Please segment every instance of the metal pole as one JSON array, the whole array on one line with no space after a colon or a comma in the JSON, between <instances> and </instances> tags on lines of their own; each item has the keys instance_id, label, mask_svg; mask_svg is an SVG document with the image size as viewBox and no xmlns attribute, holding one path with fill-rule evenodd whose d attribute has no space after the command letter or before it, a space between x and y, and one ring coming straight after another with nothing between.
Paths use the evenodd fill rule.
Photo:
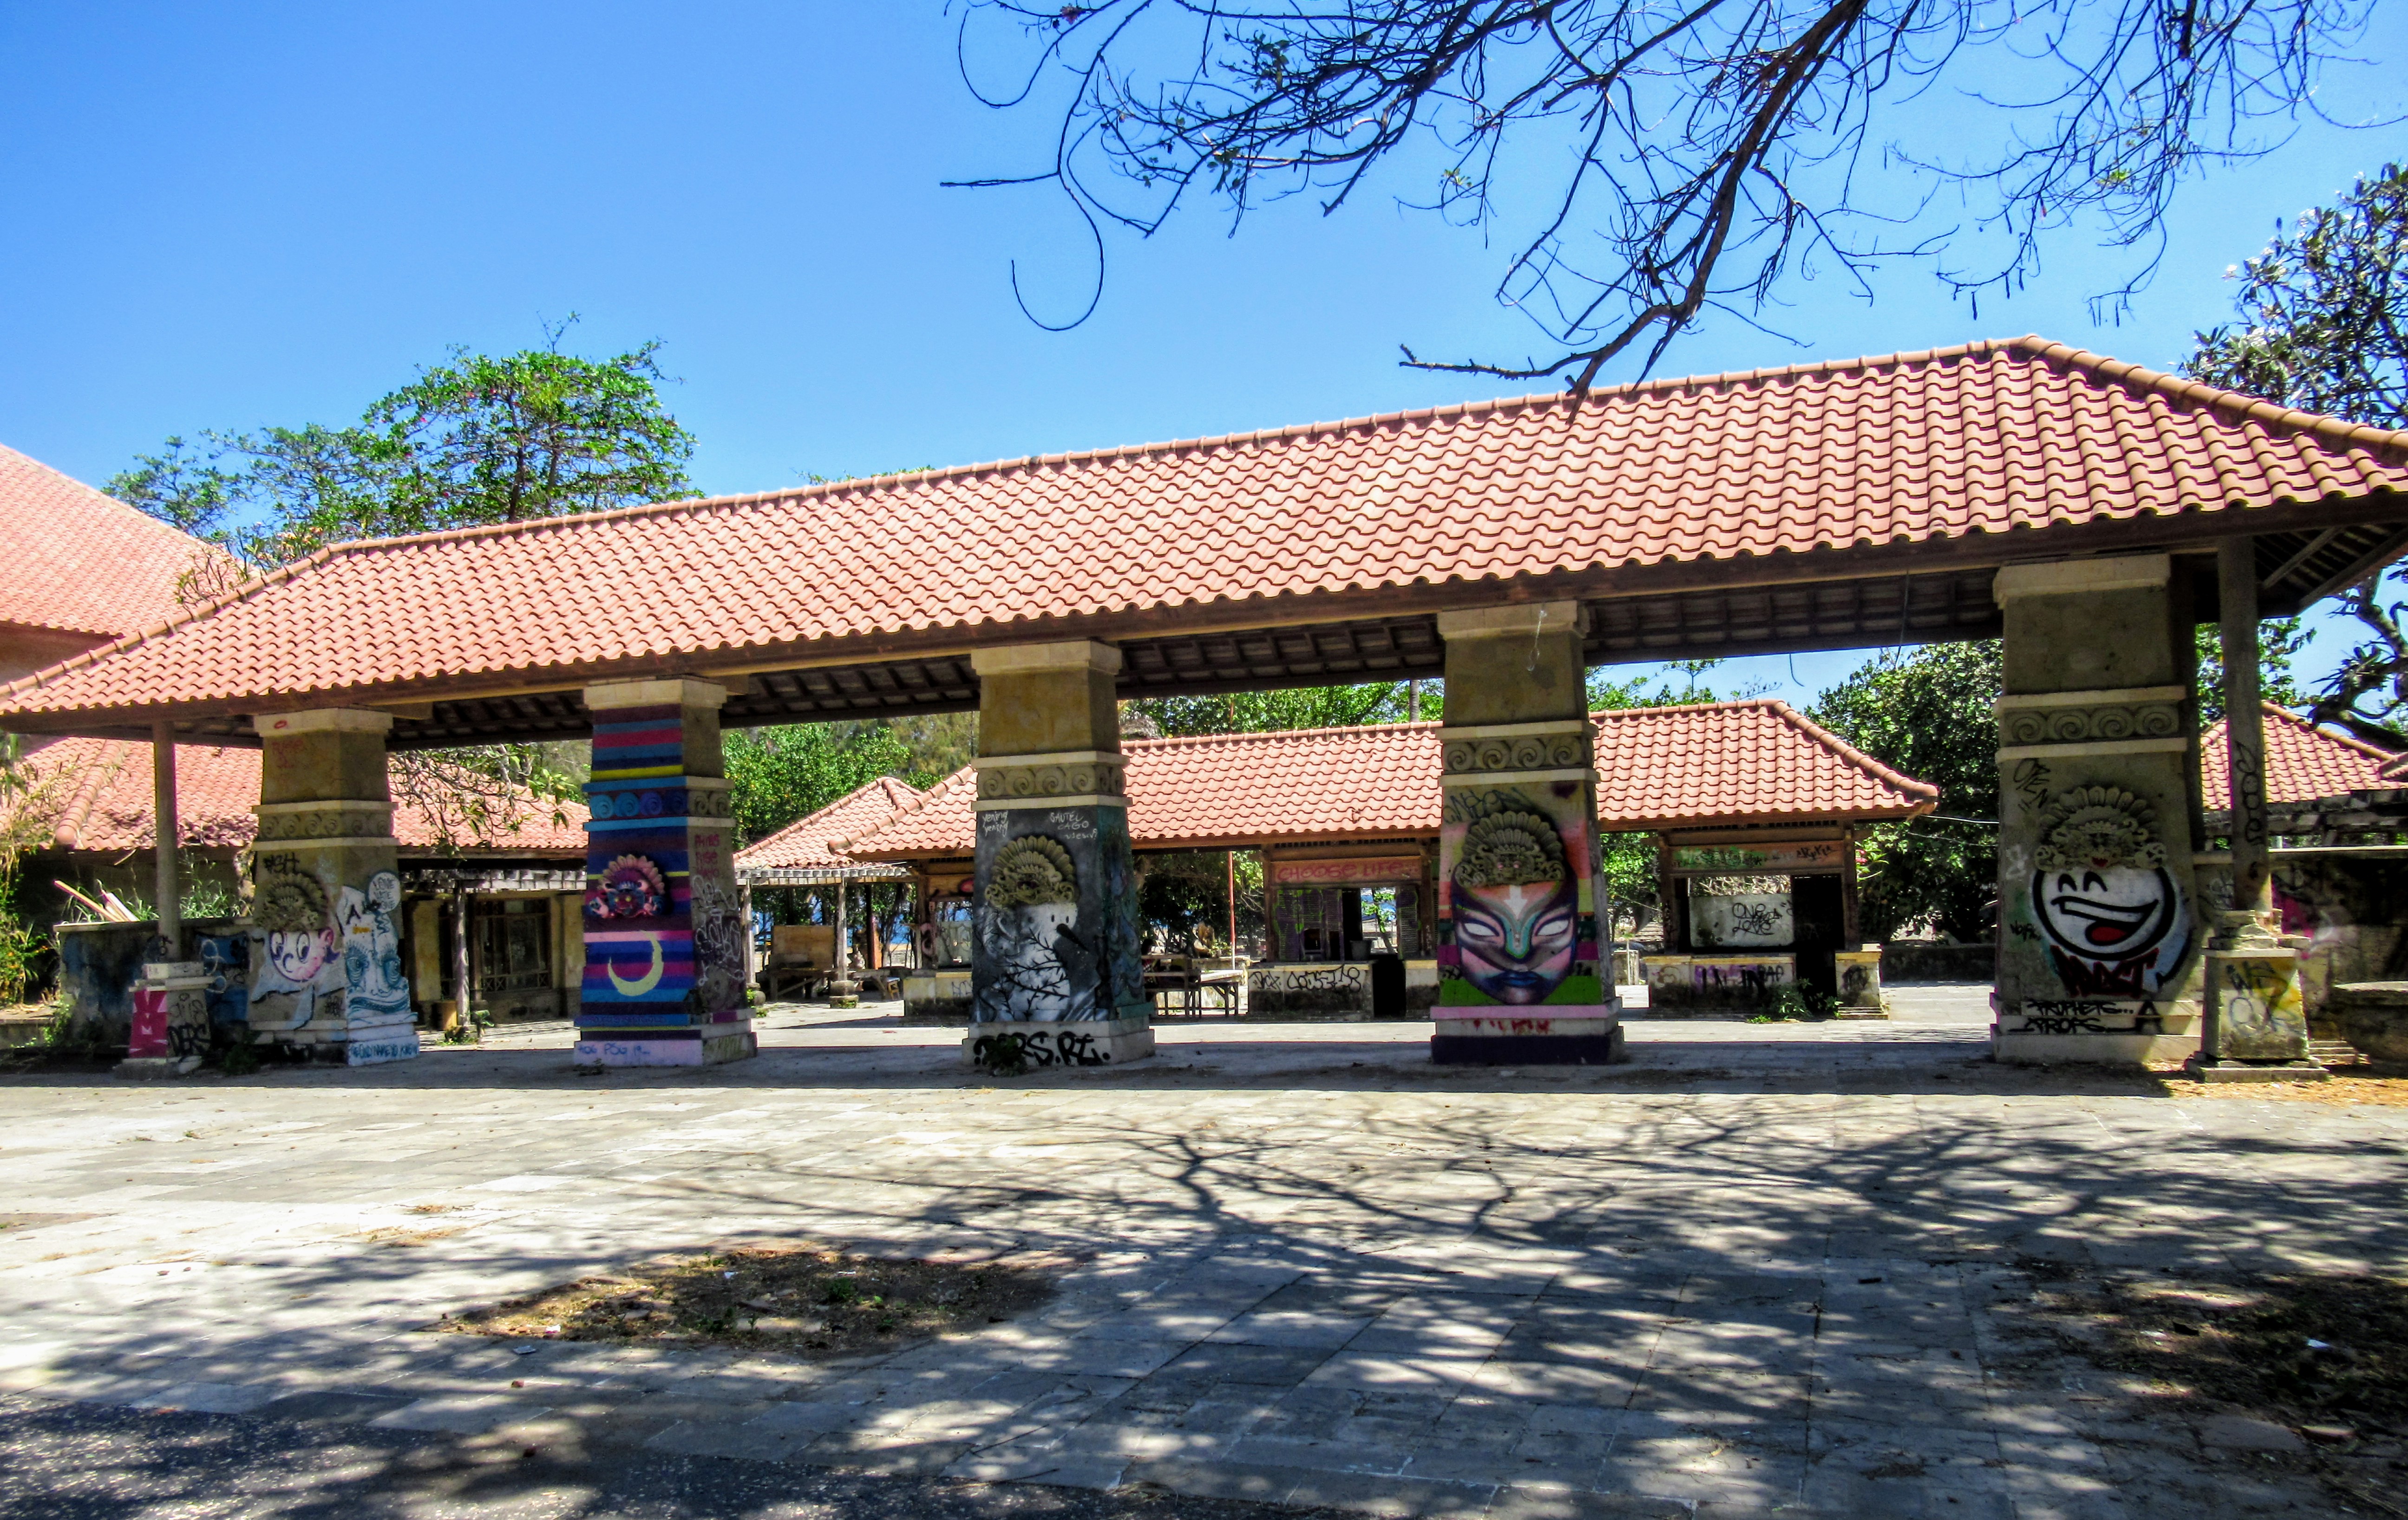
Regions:
<instances>
[{"instance_id":1,"label":"metal pole","mask_svg":"<svg viewBox=\"0 0 2408 1520\"><path fill-rule=\"evenodd\" d=\"M174 725L164 721L152 724L154 798L154 888L158 936L164 947L160 958L167 962L181 960L180 890L179 866L179 825L178 808Z\"/></svg>"},{"instance_id":2,"label":"metal pole","mask_svg":"<svg viewBox=\"0 0 2408 1520\"><path fill-rule=\"evenodd\" d=\"M2265 917L2272 911L2268 825L2264 783L2264 719L2260 697L2258 584L2253 538L2238 538L2222 542L2217 558L2229 787L2229 828L2234 911Z\"/></svg>"}]
</instances>

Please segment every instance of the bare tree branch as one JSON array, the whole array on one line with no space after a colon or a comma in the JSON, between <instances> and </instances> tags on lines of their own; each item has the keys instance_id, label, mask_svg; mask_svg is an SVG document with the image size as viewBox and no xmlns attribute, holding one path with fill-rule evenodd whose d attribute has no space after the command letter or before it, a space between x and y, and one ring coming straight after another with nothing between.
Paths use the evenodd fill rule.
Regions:
<instances>
[{"instance_id":1,"label":"bare tree branch","mask_svg":"<svg viewBox=\"0 0 2408 1520\"><path fill-rule=\"evenodd\" d=\"M1114 0L1069 7L965 0L958 52L966 80L983 60L1010 58L1012 87L979 97L1001 109L1060 99L1050 166L964 184L1053 182L1073 201L1097 237L1099 292L1105 225L1150 236L1197 190L1220 197L1236 219L1268 200L1310 192L1326 215L1349 202L1382 165L1433 188L1399 199L1467 225L1496 225L1516 240L1494 294L1538 323L1555 351L1522 365L1405 359L1408 365L1521 379L1566 373L1584 390L1616 355L1638 351L1650 366L1711 308L1750 316L1818 250L1859 280L1878 260L1949 257L1939 275L1958 294L2013 290L2036 269L2042 237L2076 222L2101 226L2111 245L2142 246L2157 237L2176 187L2204 166L2264 151L2250 133L2304 110L2324 65L2359 31L2373 0L1283 0L1237 7L1198 0ZM1955 98L1993 127L1945 156L1918 140L1906 107ZM1967 223L1900 237L1943 187L1965 197ZM1893 136L1875 155L1885 175L1861 175L1877 127ZM1897 213L1901 177L1921 190L1912 215ZM2123 300L2154 265L2153 256L2106 302ZM1986 79L2012 79L2017 97L1972 87Z\"/></svg>"}]
</instances>

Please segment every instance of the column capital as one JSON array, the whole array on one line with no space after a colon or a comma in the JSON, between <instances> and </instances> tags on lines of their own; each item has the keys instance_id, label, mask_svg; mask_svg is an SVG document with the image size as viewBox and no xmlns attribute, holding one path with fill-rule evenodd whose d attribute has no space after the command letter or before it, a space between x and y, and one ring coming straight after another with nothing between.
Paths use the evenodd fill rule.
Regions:
<instances>
[{"instance_id":1,"label":"column capital","mask_svg":"<svg viewBox=\"0 0 2408 1520\"><path fill-rule=\"evenodd\" d=\"M2093 595L2113 591L2160 588L2168 585L2172 573L2171 554L2152 553L2005 566L1994 579L1993 598L2001 605L2014 598L2038 595Z\"/></svg>"},{"instance_id":2,"label":"column capital","mask_svg":"<svg viewBox=\"0 0 2408 1520\"><path fill-rule=\"evenodd\" d=\"M386 735L395 720L390 712L360 709L331 708L251 715L252 726L263 738L291 737L303 734L327 732Z\"/></svg>"},{"instance_id":3,"label":"column capital","mask_svg":"<svg viewBox=\"0 0 2408 1520\"><path fill-rule=\"evenodd\" d=\"M1123 667L1123 652L1115 646L1093 640L1074 640L981 648L971 651L972 670L980 676L1087 670L1116 676Z\"/></svg>"},{"instance_id":4,"label":"column capital","mask_svg":"<svg viewBox=\"0 0 2408 1520\"><path fill-rule=\"evenodd\" d=\"M724 682L689 677L670 677L594 683L584 687L583 700L588 711L619 709L673 705L716 710L723 706L729 694Z\"/></svg>"},{"instance_id":5,"label":"column capital","mask_svg":"<svg viewBox=\"0 0 2408 1520\"><path fill-rule=\"evenodd\" d=\"M1542 633L1586 633L1588 618L1586 606L1577 601L1562 600L1440 611L1438 615L1438 628L1442 638L1516 636L1528 637Z\"/></svg>"}]
</instances>

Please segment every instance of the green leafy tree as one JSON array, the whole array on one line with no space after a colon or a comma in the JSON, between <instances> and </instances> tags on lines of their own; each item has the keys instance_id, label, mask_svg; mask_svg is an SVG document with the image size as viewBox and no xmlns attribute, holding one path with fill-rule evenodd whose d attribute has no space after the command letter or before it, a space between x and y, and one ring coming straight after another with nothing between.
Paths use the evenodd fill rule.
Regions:
<instances>
[{"instance_id":1,"label":"green leafy tree","mask_svg":"<svg viewBox=\"0 0 2408 1520\"><path fill-rule=\"evenodd\" d=\"M2258 631L2261 699L2286 709L2306 706L2309 698L2299 688L2292 659L2312 640L2313 634L2299 617L2263 621ZM2202 624L2196 628L2197 692L2202 726L2225 717L2224 688L2225 675L2220 627Z\"/></svg>"},{"instance_id":2,"label":"green leafy tree","mask_svg":"<svg viewBox=\"0 0 2408 1520\"><path fill-rule=\"evenodd\" d=\"M2361 178L2335 207L2304 211L2294 226L2236 269L2240 322L2200 333L2184 372L2202 380L2301 409L2393 429L2408 427L2408 171L2394 163L2372 178ZM2371 577L2337 596L2343 611L2368 630L2310 704L2314 721L2337 724L2386 748L2408 748L2408 635L2403 635L2403 582L2396 573Z\"/></svg>"},{"instance_id":3,"label":"green leafy tree","mask_svg":"<svg viewBox=\"0 0 2408 1520\"><path fill-rule=\"evenodd\" d=\"M1407 718L1407 682L1391 681L1251 693L1132 699L1122 704L1124 731L1133 737L1178 738L1220 733L1284 731L1402 722ZM1437 717L1441 700L1436 681L1424 681L1420 696L1421 716L1425 721Z\"/></svg>"},{"instance_id":4,"label":"green leafy tree","mask_svg":"<svg viewBox=\"0 0 2408 1520\"><path fill-rule=\"evenodd\" d=\"M1885 652L1820 697L1811 716L1854 747L1911 777L1940 787L1939 815L1876 826L1866 843L1867 881L1861 903L1862 925L1870 938L1886 938L1901 928L1929 922L1958 941L1986 937L1996 891L1999 789L1994 705L2002 690L2002 651L1998 641L1930 645Z\"/></svg>"},{"instance_id":5,"label":"green leafy tree","mask_svg":"<svg viewBox=\"0 0 2408 1520\"><path fill-rule=\"evenodd\" d=\"M686 470L695 443L662 403L656 342L607 359L590 360L559 351L565 325L548 330L548 347L494 358L454 348L450 360L369 405L357 423L347 426L265 427L247 434L204 433L196 445L177 435L108 481L109 494L225 550L232 559L197 566L183 593L192 602L228 591L235 581L341 540L509 523L693 495Z\"/></svg>"},{"instance_id":6,"label":"green leafy tree","mask_svg":"<svg viewBox=\"0 0 2408 1520\"><path fill-rule=\"evenodd\" d=\"M837 724L804 724L735 732L725 738L725 764L732 789L732 810L739 836L750 844L882 777L896 776L924 788L938 778L910 769L910 753L892 730L882 724L846 724L850 731L839 735Z\"/></svg>"}]
</instances>

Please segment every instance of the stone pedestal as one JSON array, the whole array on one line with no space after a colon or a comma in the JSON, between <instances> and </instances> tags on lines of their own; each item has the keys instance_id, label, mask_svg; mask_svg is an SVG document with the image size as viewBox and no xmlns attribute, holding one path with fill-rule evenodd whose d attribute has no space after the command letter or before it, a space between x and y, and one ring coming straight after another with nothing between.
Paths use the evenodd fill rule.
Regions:
<instances>
[{"instance_id":1,"label":"stone pedestal","mask_svg":"<svg viewBox=\"0 0 2408 1520\"><path fill-rule=\"evenodd\" d=\"M1121 653L1107 645L1075 642L980 651L972 657L982 686L970 1030L964 1046L966 1059L1009 1070L1035 1065L1100 1065L1141 1058L1154 1050L1137 928L1137 888L1129 845L1114 682Z\"/></svg>"},{"instance_id":2,"label":"stone pedestal","mask_svg":"<svg viewBox=\"0 0 2408 1520\"><path fill-rule=\"evenodd\" d=\"M2247 911L2228 913L2226 930L2206 954L2206 997L2200 1049L2189 1067L2204 1082L2325 1080L2329 1073L2309 1056L2307 1018L2300 986L2298 951L2279 946Z\"/></svg>"},{"instance_id":3,"label":"stone pedestal","mask_svg":"<svg viewBox=\"0 0 2408 1520\"><path fill-rule=\"evenodd\" d=\"M114 1075L133 1079L185 1075L198 1069L207 1056L211 1038L207 999L212 977L202 962L145 963L143 978L132 992L133 1012L127 1058L114 1068Z\"/></svg>"},{"instance_id":4,"label":"stone pedestal","mask_svg":"<svg viewBox=\"0 0 2408 1520\"><path fill-rule=\"evenodd\" d=\"M1836 1017L1844 1020L1882 1020L1890 1017L1881 982L1882 948L1878 945L1868 945L1855 951L1837 951L1834 954L1838 998Z\"/></svg>"},{"instance_id":5,"label":"stone pedestal","mask_svg":"<svg viewBox=\"0 0 2408 1520\"><path fill-rule=\"evenodd\" d=\"M246 1013L252 1038L305 1050L313 1059L359 1065L416 1057L420 1052L409 986L399 954L401 891L392 834L385 743L391 715L358 710L322 710L254 717L264 749L258 838L253 848L251 920L256 936Z\"/></svg>"},{"instance_id":6,"label":"stone pedestal","mask_svg":"<svg viewBox=\"0 0 2408 1520\"><path fill-rule=\"evenodd\" d=\"M1625 1058L1617 1000L1600 965L1602 882L1597 839L1593 732L1586 712L1581 608L1571 602L1440 614L1447 652L1447 724L1440 729L1442 808L1438 884L1439 945L1431 1060L1443 1064L1609 1064Z\"/></svg>"},{"instance_id":7,"label":"stone pedestal","mask_svg":"<svg viewBox=\"0 0 2408 1520\"><path fill-rule=\"evenodd\" d=\"M2197 1051L2201 941L2190 827L2199 779L2187 584L2160 554L2009 567L1999 574L1994 591L2005 611L2005 694L1998 703L2001 797L1997 1058L2028 1063L2176 1064Z\"/></svg>"},{"instance_id":8,"label":"stone pedestal","mask_svg":"<svg viewBox=\"0 0 2408 1520\"><path fill-rule=\"evenodd\" d=\"M594 719L593 767L585 790L589 810L582 974L573 1060L580 1066L694 1066L744 1059L757 1050L745 996L748 927L741 919L734 873L729 783L724 778L718 714L726 690L717 683L683 679L596 684L584 695Z\"/></svg>"}]
</instances>

